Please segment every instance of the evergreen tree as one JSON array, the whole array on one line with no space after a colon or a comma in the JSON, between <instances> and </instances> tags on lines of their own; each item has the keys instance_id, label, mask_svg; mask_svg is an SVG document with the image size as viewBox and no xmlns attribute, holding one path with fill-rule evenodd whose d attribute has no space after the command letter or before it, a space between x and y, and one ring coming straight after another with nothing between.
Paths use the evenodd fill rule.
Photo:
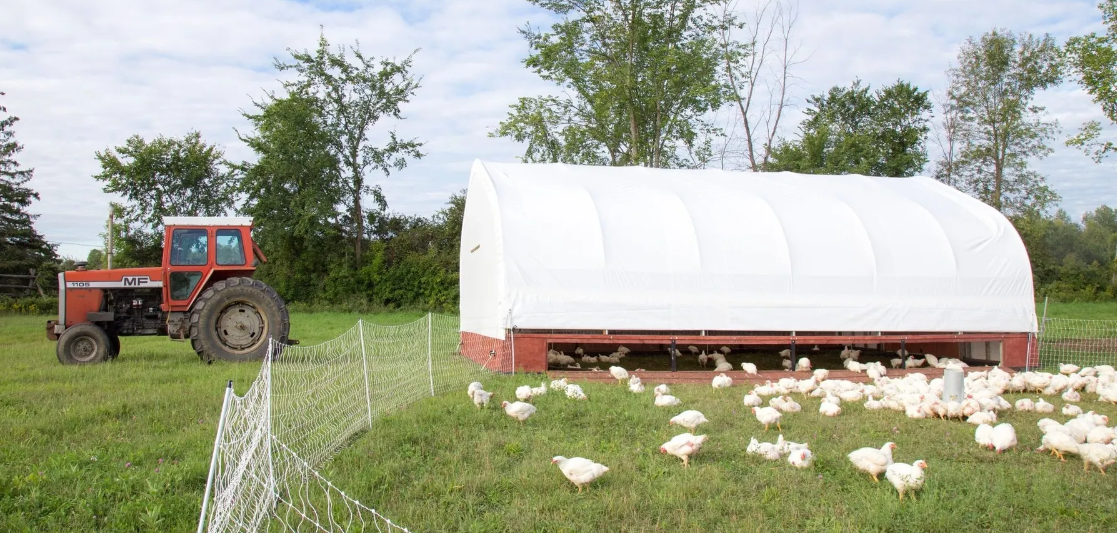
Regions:
<instances>
[{"instance_id":1,"label":"evergreen tree","mask_svg":"<svg viewBox=\"0 0 1119 533\"><path fill-rule=\"evenodd\" d=\"M15 134L12 127L20 118L7 114L7 109L0 104L0 272L15 273L25 273L30 269L38 268L45 262L57 260L55 250L34 227L33 223L37 216L30 214L27 210L33 200L39 200L39 194L26 185L32 179L34 168L22 168L16 157L24 147L15 140Z\"/></svg>"}]
</instances>

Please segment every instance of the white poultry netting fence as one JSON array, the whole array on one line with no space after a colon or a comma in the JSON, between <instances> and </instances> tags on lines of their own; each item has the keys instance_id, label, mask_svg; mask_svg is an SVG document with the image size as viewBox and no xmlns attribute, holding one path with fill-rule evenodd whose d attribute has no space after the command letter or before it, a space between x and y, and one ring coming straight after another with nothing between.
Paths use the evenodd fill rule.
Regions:
<instances>
[{"instance_id":1,"label":"white poultry netting fence","mask_svg":"<svg viewBox=\"0 0 1119 533\"><path fill-rule=\"evenodd\" d=\"M219 425L198 531L222 532L291 531L349 532L354 531L408 531L345 493L315 470L363 431L372 429L379 416L405 407L425 397L460 388L489 372L513 372L512 341L460 335L458 318L431 314L419 320L399 326L379 326L360 320L352 329L330 341L310 347L272 345L258 377L243 396L238 397L228 388Z\"/></svg>"},{"instance_id":2,"label":"white poultry netting fence","mask_svg":"<svg viewBox=\"0 0 1119 533\"><path fill-rule=\"evenodd\" d=\"M1089 320L1044 318L1039 329L1038 338L1037 361L1031 361L1031 367L1046 368L1055 368L1060 364L1074 364L1079 366L1116 365L1116 322L1108 320Z\"/></svg>"}]
</instances>

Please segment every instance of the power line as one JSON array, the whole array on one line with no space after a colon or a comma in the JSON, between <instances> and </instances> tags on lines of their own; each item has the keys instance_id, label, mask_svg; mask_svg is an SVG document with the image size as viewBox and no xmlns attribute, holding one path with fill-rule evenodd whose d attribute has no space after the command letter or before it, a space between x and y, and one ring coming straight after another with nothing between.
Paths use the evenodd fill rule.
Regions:
<instances>
[{"instance_id":1,"label":"power line","mask_svg":"<svg viewBox=\"0 0 1119 533\"><path fill-rule=\"evenodd\" d=\"M94 248L99 248L103 247L103 244L95 244L77 243L61 241L48 241L49 243L54 244L63 244L80 246L84 246Z\"/></svg>"}]
</instances>

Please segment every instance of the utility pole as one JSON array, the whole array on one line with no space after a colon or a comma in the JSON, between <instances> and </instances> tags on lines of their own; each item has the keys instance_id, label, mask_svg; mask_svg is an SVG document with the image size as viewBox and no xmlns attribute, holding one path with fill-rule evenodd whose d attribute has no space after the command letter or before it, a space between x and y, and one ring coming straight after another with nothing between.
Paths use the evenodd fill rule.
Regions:
<instances>
[{"instance_id":1,"label":"utility pole","mask_svg":"<svg viewBox=\"0 0 1119 533\"><path fill-rule=\"evenodd\" d=\"M110 206L108 229L108 238L106 254L106 269L110 270L112 269L113 247L113 242L114 210L111 202L109 208Z\"/></svg>"}]
</instances>

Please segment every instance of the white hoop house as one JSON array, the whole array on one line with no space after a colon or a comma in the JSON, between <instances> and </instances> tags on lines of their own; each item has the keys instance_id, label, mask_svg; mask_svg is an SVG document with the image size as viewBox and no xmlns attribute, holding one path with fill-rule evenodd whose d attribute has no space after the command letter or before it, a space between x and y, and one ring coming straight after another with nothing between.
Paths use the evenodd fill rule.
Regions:
<instances>
[{"instance_id":1,"label":"white hoop house","mask_svg":"<svg viewBox=\"0 0 1119 533\"><path fill-rule=\"evenodd\" d=\"M928 177L894 178L686 170L474 162L471 172L460 250L461 330L503 339L507 327L556 330L741 331L1032 332L1037 330L1031 268L1024 245L1009 220L992 208Z\"/></svg>"}]
</instances>

